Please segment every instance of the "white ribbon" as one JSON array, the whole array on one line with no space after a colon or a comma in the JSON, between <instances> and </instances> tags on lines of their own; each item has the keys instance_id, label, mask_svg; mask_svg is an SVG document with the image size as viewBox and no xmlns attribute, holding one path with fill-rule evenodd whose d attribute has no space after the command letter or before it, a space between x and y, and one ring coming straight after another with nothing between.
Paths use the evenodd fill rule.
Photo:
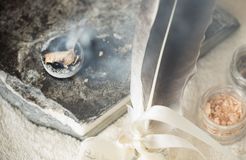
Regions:
<instances>
[{"instance_id":1,"label":"white ribbon","mask_svg":"<svg viewBox=\"0 0 246 160\"><path fill-rule=\"evenodd\" d=\"M238 159L232 152L225 147L221 145L207 134L188 120L174 111L167 107L163 106L153 106L142 114L136 112L133 108L129 108L128 112L130 120L129 128L123 134L119 136L118 142L115 142L98 137L91 138L83 142L81 148L82 148L81 153L82 160L92 160L86 156L85 158L86 152L88 156L88 150L94 155L93 160L115 160L115 158L118 160L130 160L134 159L143 160L164 160L165 158L162 154L162 149L173 148L182 148L191 150L196 152L200 154L203 159L207 159L205 157L200 150L183 138L168 134L155 134L150 133L148 129L145 128L145 122L151 120L158 121L162 123L167 124L172 127L179 129L187 133L212 147L219 152L225 155L231 159Z\"/></svg>"}]
</instances>

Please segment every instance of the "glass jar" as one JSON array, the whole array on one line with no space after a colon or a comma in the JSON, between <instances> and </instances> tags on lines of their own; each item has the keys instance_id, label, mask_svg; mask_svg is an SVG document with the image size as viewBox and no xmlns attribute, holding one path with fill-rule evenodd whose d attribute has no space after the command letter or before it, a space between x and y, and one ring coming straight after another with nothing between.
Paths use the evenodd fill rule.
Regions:
<instances>
[{"instance_id":1,"label":"glass jar","mask_svg":"<svg viewBox=\"0 0 246 160\"><path fill-rule=\"evenodd\" d=\"M246 104L244 99L243 98L243 93L239 90L231 86L226 86L224 87L215 87L210 89L203 95L200 106L200 117L201 127L208 132L208 133L222 144L229 144L234 142L240 139L245 135L246 121ZM240 119L239 119L234 123L228 123L233 121L222 121L218 117L217 120L215 116L218 112L221 112L221 115L225 115L224 118L225 120L226 114L232 114L229 109L234 109L234 104L238 104L237 107L241 104L240 110ZM224 101L220 99L218 99L218 103L216 102L216 98L220 97L224 97L222 96L229 98L234 98L240 103L236 103L236 101L231 101L225 98ZM216 109L217 106L221 107L219 103L223 104L225 107L226 105L230 108L225 108L223 109L228 109L229 112L224 112L224 110L219 110L218 108ZM215 108L211 109L215 104ZM228 106L228 104L230 105L232 106ZM210 117L214 116L214 118ZM232 103L227 103L230 102Z\"/></svg>"},{"instance_id":2,"label":"glass jar","mask_svg":"<svg viewBox=\"0 0 246 160\"><path fill-rule=\"evenodd\" d=\"M244 46L239 47L234 53L231 64L230 69L231 77L233 82L239 87L245 91L246 91L246 45L242 45Z\"/></svg>"}]
</instances>

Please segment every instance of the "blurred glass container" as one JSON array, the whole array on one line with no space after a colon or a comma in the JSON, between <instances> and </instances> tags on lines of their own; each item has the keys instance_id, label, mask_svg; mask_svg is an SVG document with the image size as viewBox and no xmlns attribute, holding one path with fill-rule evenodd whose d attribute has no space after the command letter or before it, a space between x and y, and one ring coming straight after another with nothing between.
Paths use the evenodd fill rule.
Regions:
<instances>
[{"instance_id":1,"label":"blurred glass container","mask_svg":"<svg viewBox=\"0 0 246 160\"><path fill-rule=\"evenodd\" d=\"M208 133L222 144L230 144L241 139L245 134L246 124L246 105L245 100L243 97L243 93L238 89L232 86L226 86L224 87L215 87L208 90L203 96L201 100L200 107L200 124L202 128L208 132ZM241 103L241 106L242 112L240 120L230 125L225 125L219 124L217 123L208 116L206 107L208 103L213 97L217 96L219 95L226 95L231 96Z\"/></svg>"},{"instance_id":2,"label":"blurred glass container","mask_svg":"<svg viewBox=\"0 0 246 160\"><path fill-rule=\"evenodd\" d=\"M239 87L244 90L245 93L246 89L246 45L242 45L244 46L239 47L234 53L231 64L230 69L231 77L233 82Z\"/></svg>"}]
</instances>

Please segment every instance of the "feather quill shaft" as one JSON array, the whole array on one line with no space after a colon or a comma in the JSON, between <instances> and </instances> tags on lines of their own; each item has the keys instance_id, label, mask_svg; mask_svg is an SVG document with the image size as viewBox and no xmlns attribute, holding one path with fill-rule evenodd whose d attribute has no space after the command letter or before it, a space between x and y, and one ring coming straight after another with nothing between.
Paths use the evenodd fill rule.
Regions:
<instances>
[{"instance_id":1,"label":"feather quill shaft","mask_svg":"<svg viewBox=\"0 0 246 160\"><path fill-rule=\"evenodd\" d=\"M143 110L154 105L162 105L170 107L174 107L179 106L180 99L182 95L184 86L194 73L199 53L200 45L204 37L207 28L212 18L212 13L214 8L215 0L143 0L140 12L135 34L133 48L131 86L131 96L133 105L137 105L139 110Z\"/></svg>"},{"instance_id":2,"label":"feather quill shaft","mask_svg":"<svg viewBox=\"0 0 246 160\"><path fill-rule=\"evenodd\" d=\"M151 89L148 103L147 108L147 109L151 107L153 102L154 92L155 92L156 84L157 80L160 67L163 54L164 50L168 35L172 22L173 18L177 3L177 0L175 0L174 3L171 14L167 28L166 33L164 37L163 43L161 49L157 64L155 71L155 72L152 85Z\"/></svg>"}]
</instances>

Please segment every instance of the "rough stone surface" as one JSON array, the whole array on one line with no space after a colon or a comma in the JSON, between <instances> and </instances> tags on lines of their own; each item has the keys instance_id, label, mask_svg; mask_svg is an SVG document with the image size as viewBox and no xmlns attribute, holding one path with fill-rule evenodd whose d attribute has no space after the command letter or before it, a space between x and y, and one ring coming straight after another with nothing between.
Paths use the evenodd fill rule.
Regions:
<instances>
[{"instance_id":1,"label":"rough stone surface","mask_svg":"<svg viewBox=\"0 0 246 160\"><path fill-rule=\"evenodd\" d=\"M28 119L37 124L49 127L60 131L64 133L72 135L78 138L82 138L83 135L81 126L79 124L77 119L69 111L65 109L54 101L45 97L40 90L34 88L24 84L19 80L13 76L5 75L2 71L0 75L1 76L0 83L0 95L1 99L5 99L8 104L14 107L19 109ZM61 119L56 117L48 112L49 110L51 111L63 119L67 119L71 123L65 123ZM74 129L74 127L78 127L78 130ZM81 132L77 132L80 130Z\"/></svg>"},{"instance_id":2,"label":"rough stone surface","mask_svg":"<svg viewBox=\"0 0 246 160\"><path fill-rule=\"evenodd\" d=\"M100 1L92 0L73 0L69 1L65 0L43 0L31 1L31 0L17 1L3 0L0 5L1 10L0 21L1 25L0 30L1 57L0 62L0 69L20 78L23 82L30 84L40 89L46 97L53 99L69 110L82 122L88 122L96 119L129 93L130 59L131 46L133 37L136 12L138 11L139 0L133 2L122 0L104 0ZM90 62L75 76L69 79L60 80L52 77L46 73L41 63L40 54L41 47L45 41L54 36L66 33L76 32L78 28L93 28L97 33L97 37L92 43L92 57ZM99 54L103 51L103 55Z\"/></svg>"}]
</instances>

